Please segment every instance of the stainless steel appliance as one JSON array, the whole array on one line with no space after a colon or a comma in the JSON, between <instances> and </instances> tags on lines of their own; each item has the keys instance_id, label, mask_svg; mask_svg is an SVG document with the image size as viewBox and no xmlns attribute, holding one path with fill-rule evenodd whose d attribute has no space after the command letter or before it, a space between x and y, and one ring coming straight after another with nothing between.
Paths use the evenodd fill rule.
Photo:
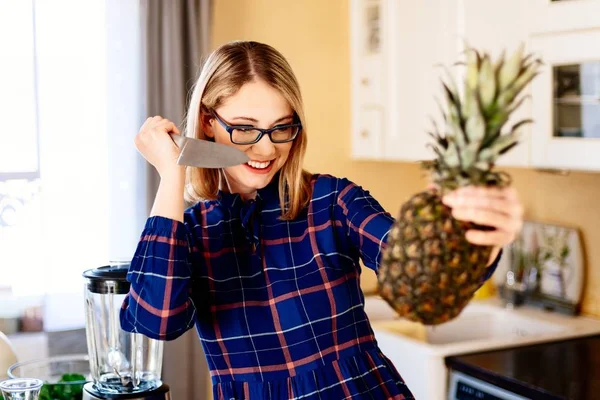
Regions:
<instances>
[{"instance_id":1,"label":"stainless steel appliance","mask_svg":"<svg viewBox=\"0 0 600 400\"><path fill-rule=\"evenodd\" d=\"M163 350L163 342L149 338L141 334L128 332L121 329L119 317L119 311L125 297L129 291L130 284L126 279L129 263L113 263L112 264L84 272L85 284L85 298L86 332L92 382L84 385L83 400L126 399L146 399L159 400L170 399L169 388L161 379Z\"/></svg>"},{"instance_id":2,"label":"stainless steel appliance","mask_svg":"<svg viewBox=\"0 0 600 400\"><path fill-rule=\"evenodd\" d=\"M516 394L474 377L453 370L450 372L449 385L448 400L527 400L527 398Z\"/></svg>"}]
</instances>

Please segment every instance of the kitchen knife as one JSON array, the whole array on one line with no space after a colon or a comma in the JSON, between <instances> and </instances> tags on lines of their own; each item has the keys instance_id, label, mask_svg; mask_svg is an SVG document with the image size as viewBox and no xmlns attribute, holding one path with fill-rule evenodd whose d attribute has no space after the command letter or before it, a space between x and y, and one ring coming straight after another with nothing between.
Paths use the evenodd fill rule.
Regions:
<instances>
[{"instance_id":1,"label":"kitchen knife","mask_svg":"<svg viewBox=\"0 0 600 400\"><path fill-rule=\"evenodd\" d=\"M210 141L186 137L178 134L170 134L171 138L180 149L180 154L177 161L177 165L182 165L206 168L220 168L238 165L249 161L249 157L243 152L233 147Z\"/></svg>"}]
</instances>

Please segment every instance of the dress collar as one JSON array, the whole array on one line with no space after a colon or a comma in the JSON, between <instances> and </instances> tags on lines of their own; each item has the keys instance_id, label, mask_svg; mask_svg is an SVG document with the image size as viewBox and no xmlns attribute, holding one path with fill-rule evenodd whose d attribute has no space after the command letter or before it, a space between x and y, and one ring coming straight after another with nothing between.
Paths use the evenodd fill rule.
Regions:
<instances>
[{"instance_id":1,"label":"dress collar","mask_svg":"<svg viewBox=\"0 0 600 400\"><path fill-rule=\"evenodd\" d=\"M280 173L278 172L272 179L266 187L257 190L255 199L244 201L239 193L230 193L219 189L217 193L217 201L223 206L230 209L247 208L256 203L260 210L266 204L272 205L275 204L279 204L279 181ZM252 206L254 209L256 206Z\"/></svg>"}]
</instances>

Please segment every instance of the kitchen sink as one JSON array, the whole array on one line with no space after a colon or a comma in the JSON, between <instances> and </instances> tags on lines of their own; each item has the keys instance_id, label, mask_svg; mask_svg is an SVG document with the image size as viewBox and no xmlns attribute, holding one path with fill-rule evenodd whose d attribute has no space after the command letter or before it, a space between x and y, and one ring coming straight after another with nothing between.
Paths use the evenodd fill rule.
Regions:
<instances>
[{"instance_id":1,"label":"kitchen sink","mask_svg":"<svg viewBox=\"0 0 600 400\"><path fill-rule=\"evenodd\" d=\"M444 361L446 357L454 355L488 351L504 348L531 345L539 343L562 340L596 334L600 334L600 320L583 316L570 316L526 306L510 309L505 307L499 298L472 301L458 317L446 323L435 326L427 326L401 318L395 312L384 300L377 296L365 297L365 309L374 331L376 339L382 351L392 362L398 370L417 399L444 399L446 394L448 374Z\"/></svg>"},{"instance_id":2,"label":"kitchen sink","mask_svg":"<svg viewBox=\"0 0 600 400\"><path fill-rule=\"evenodd\" d=\"M468 312L460 318L438 327L431 327L427 328L427 342L434 344L442 344L493 338L522 337L560 332L568 329L568 327L546 322L541 320L527 317L510 315L505 312L498 312L487 314L483 314L472 312Z\"/></svg>"},{"instance_id":3,"label":"kitchen sink","mask_svg":"<svg viewBox=\"0 0 600 400\"><path fill-rule=\"evenodd\" d=\"M468 305L458 317L451 321L437 326L425 326L421 324L401 319L383 299L368 301L367 313L372 324L378 329L405 336L426 343L436 345L494 339L522 338L540 336L567 331L575 327L568 325L547 321L539 317L524 315L502 307L474 302Z\"/></svg>"}]
</instances>

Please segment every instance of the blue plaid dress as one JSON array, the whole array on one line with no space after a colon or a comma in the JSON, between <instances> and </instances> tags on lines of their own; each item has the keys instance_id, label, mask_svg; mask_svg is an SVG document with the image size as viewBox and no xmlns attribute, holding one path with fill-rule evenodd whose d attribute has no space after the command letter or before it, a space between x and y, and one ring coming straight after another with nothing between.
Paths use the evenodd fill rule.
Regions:
<instances>
[{"instance_id":1,"label":"blue plaid dress","mask_svg":"<svg viewBox=\"0 0 600 400\"><path fill-rule=\"evenodd\" d=\"M173 340L195 325L211 371L214 398L219 400L240 399L414 399L402 378L379 348L363 308L364 300L359 283L360 271L359 258L368 267L376 270L387 235L394 220L366 191L348 180L325 175L314 175L312 180L313 196L306 210L293 221L281 221L277 180L258 192L255 200L243 202L239 195L220 192L217 200L201 202L186 210L184 223L158 216L148 218L130 267L128 278L132 285L121 311L122 328L162 340Z\"/></svg>"}]
</instances>

